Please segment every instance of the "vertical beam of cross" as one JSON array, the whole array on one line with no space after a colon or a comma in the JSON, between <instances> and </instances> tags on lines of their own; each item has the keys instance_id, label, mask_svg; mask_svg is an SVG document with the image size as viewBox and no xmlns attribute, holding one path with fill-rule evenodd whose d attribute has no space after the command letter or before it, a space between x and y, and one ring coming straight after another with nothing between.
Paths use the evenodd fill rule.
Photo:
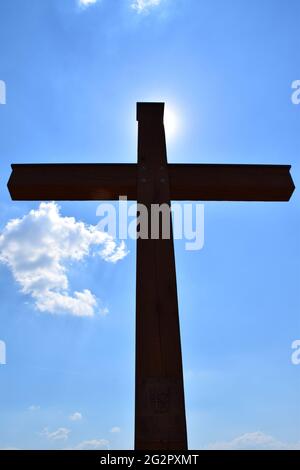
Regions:
<instances>
[{"instance_id":1,"label":"vertical beam of cross","mask_svg":"<svg viewBox=\"0 0 300 470\"><path fill-rule=\"evenodd\" d=\"M137 239L137 279L136 318L136 403L135 414L135 449L187 449L187 440L182 365L175 265L173 235L168 239L162 239L160 234L160 239ZM167 204L170 208L170 194L165 137L163 120L164 104L139 104L137 109L138 131L138 166L137 201L147 207L149 216L148 227L151 234L151 223L150 216L152 204ZM169 222L171 226L171 216L169 211Z\"/></svg>"}]
</instances>

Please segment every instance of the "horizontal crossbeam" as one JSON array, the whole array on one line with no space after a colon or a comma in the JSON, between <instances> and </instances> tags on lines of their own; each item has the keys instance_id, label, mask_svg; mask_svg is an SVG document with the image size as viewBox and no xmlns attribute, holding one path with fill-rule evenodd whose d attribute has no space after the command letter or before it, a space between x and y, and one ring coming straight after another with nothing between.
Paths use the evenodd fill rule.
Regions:
<instances>
[{"instance_id":1,"label":"horizontal crossbeam","mask_svg":"<svg viewBox=\"0 0 300 470\"><path fill-rule=\"evenodd\" d=\"M62 201L67 200L71 201L76 200L117 200L120 195L127 195L129 200L136 200L136 192L137 164L17 164L12 166L12 173L8 183L8 189L13 200L55 200Z\"/></svg>"},{"instance_id":2,"label":"horizontal crossbeam","mask_svg":"<svg viewBox=\"0 0 300 470\"><path fill-rule=\"evenodd\" d=\"M13 200L117 200L120 195L126 195L129 200L137 200L137 186L138 164L13 164L12 173L8 183L8 189ZM171 200L230 201L288 201L295 188L290 172L290 165L257 165L199 164L167 164L169 176Z\"/></svg>"},{"instance_id":3,"label":"horizontal crossbeam","mask_svg":"<svg viewBox=\"0 0 300 470\"><path fill-rule=\"evenodd\" d=\"M293 181L290 174L291 165L251 165L229 164L171 164L169 167L169 172L171 191L171 200L178 200L223 201L288 201L291 197L295 188Z\"/></svg>"}]
</instances>

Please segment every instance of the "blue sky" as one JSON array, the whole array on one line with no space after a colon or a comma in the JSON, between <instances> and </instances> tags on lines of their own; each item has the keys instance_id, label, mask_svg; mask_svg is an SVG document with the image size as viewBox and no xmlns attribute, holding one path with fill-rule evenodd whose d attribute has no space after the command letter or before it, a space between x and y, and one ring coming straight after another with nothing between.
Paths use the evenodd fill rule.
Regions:
<instances>
[{"instance_id":1,"label":"blue sky","mask_svg":"<svg viewBox=\"0 0 300 470\"><path fill-rule=\"evenodd\" d=\"M6 233L8 220L26 218L15 240L22 257L22 246L49 251L37 237L29 212L42 218L39 203L11 202L6 187L11 163L46 162L136 162L135 101L162 100L176 112L179 122L177 131L168 142L169 162L246 163L292 164L292 175L297 188L300 178L300 107L291 102L292 82L300 78L299 35L299 1L259 0L164 0L153 2L126 0L104 0L80 7L77 0L2 0L0 6L0 79L6 82L8 104L0 106L1 154L0 215L1 234ZM190 448L300 447L300 367L291 363L291 343L300 337L300 300L299 293L300 249L299 195L297 189L290 203L205 203L205 246L200 252L187 252L182 240L175 243L185 382L186 401ZM7 365L0 367L0 448L133 448L134 384L135 252L135 243L129 239L126 249L130 252L115 263L101 256L88 256L84 250L98 249L99 243L90 240L90 228L97 224L96 203L81 203L59 203L60 212L47 220L52 228L67 223L83 251L80 260L61 255L53 272L68 278L70 296L88 289L99 301L90 318L68 313L50 312L36 308L40 299L31 284L23 294L24 282L4 263L0 263L0 339L7 345ZM60 238L53 235L51 243L55 253L63 246Z\"/></svg>"}]
</instances>

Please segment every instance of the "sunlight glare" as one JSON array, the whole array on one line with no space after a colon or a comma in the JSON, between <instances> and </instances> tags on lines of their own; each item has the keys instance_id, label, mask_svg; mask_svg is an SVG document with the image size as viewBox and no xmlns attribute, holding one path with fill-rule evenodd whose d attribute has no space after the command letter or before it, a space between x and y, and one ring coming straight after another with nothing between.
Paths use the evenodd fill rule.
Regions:
<instances>
[{"instance_id":1,"label":"sunlight glare","mask_svg":"<svg viewBox=\"0 0 300 470\"><path fill-rule=\"evenodd\" d=\"M164 120L164 121L166 137L168 140L174 140L174 139L178 133L179 127L178 115L176 113L173 109L167 106L165 107Z\"/></svg>"}]
</instances>

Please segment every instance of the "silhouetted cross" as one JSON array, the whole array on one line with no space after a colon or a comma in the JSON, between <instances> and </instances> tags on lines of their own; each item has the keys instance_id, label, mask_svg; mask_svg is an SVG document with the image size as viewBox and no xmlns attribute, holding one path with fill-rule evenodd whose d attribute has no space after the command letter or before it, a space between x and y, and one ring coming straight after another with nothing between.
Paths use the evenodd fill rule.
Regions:
<instances>
[{"instance_id":1,"label":"silhouetted cross","mask_svg":"<svg viewBox=\"0 0 300 470\"><path fill-rule=\"evenodd\" d=\"M12 200L117 200L123 194L130 200L136 200L150 209L151 204L170 204L170 200L233 201L288 201L295 188L289 172L290 166L282 165L168 164L167 158L163 118L164 112L164 103L137 103L138 135L138 164L14 164L8 186ZM135 406L135 449L182 450L187 449L187 439L180 337L173 236L169 239L137 239L136 324L136 383Z\"/></svg>"}]
</instances>

